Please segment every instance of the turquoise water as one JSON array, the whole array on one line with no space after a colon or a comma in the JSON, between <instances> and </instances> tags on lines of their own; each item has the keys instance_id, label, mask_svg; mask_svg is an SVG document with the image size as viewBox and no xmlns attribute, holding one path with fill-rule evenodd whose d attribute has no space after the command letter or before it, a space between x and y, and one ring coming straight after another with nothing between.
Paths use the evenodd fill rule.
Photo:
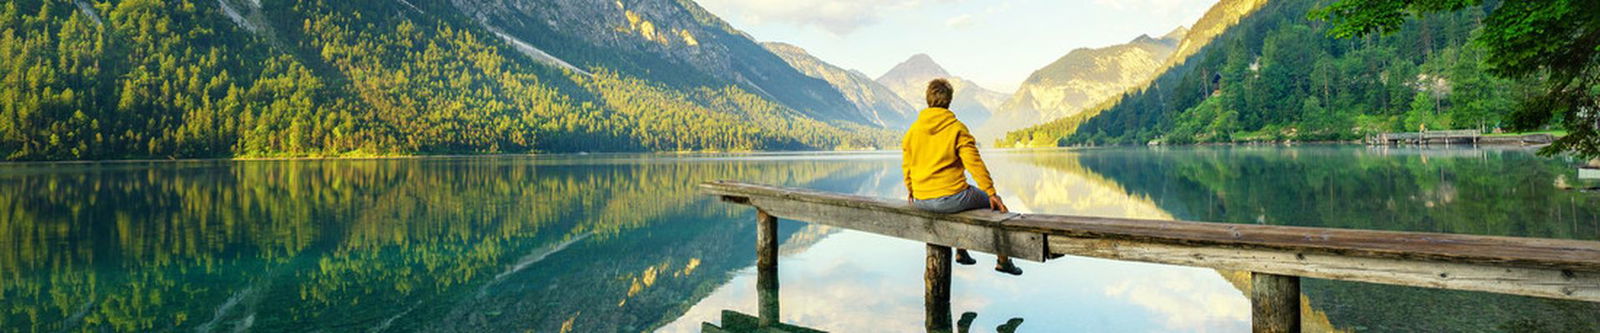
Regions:
<instances>
[{"instance_id":1,"label":"turquoise water","mask_svg":"<svg viewBox=\"0 0 1600 333\"><path fill-rule=\"evenodd\" d=\"M723 310L757 314L753 209L717 202L693 190L700 181L730 179L889 197L904 197L896 155L883 153L797 153L789 154L617 155L310 161L183 162L2 165L0 171L0 327L7 331L535 331L539 332L698 331L705 322L718 324ZM1597 185L1577 178L1573 160L1540 158L1521 149L1392 149L1336 146L1136 148L986 152L999 188L1011 208L1026 212L1600 240L1600 195L1561 189ZM1044 264L1024 262L1025 276L1012 277L990 272L986 254L981 265L956 267L951 300L954 313L976 312L973 331L992 331L1011 318L1023 319L1018 331L1247 331L1249 311L1238 272L1070 257ZM832 331L919 331L923 329L922 244L783 220L780 225L780 317L784 323ZM1491 294L1307 280L1307 329L1465 331L1506 330L1595 331L1600 322L1600 305Z\"/></svg>"}]
</instances>

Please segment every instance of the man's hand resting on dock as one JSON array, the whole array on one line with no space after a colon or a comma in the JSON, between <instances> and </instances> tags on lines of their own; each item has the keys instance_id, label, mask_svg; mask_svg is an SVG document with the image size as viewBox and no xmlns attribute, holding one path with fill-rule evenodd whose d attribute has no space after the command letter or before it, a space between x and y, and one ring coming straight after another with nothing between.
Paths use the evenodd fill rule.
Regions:
<instances>
[{"instance_id":1,"label":"man's hand resting on dock","mask_svg":"<svg viewBox=\"0 0 1600 333\"><path fill-rule=\"evenodd\" d=\"M1004 213L1008 213L1009 211L998 195L990 195L989 200L990 208L997 211Z\"/></svg>"}]
</instances>

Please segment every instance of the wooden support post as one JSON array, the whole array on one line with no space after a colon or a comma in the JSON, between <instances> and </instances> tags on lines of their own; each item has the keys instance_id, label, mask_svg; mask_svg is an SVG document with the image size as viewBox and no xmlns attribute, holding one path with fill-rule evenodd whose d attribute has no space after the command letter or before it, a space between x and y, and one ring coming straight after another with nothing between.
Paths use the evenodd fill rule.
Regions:
<instances>
[{"instance_id":1,"label":"wooden support post","mask_svg":"<svg viewBox=\"0 0 1600 333\"><path fill-rule=\"evenodd\" d=\"M926 244L925 293L925 327L928 332L951 332L952 324L950 301L952 249L946 246L931 244Z\"/></svg>"},{"instance_id":2,"label":"wooden support post","mask_svg":"<svg viewBox=\"0 0 1600 333\"><path fill-rule=\"evenodd\" d=\"M1270 332L1274 333L1295 332L1300 332L1300 296L1299 277L1260 273L1252 273L1252 293L1251 297L1252 309L1253 332Z\"/></svg>"},{"instance_id":3,"label":"wooden support post","mask_svg":"<svg viewBox=\"0 0 1600 333\"><path fill-rule=\"evenodd\" d=\"M769 327L779 323L779 285L777 275L777 269L774 267L758 270L758 279L757 283L759 308L758 313L760 327Z\"/></svg>"},{"instance_id":4,"label":"wooden support post","mask_svg":"<svg viewBox=\"0 0 1600 333\"><path fill-rule=\"evenodd\" d=\"M777 218L762 210L758 210L757 223L757 257L758 279L757 283L759 308L759 327L767 327L779 322L779 308L778 259Z\"/></svg>"}]
</instances>

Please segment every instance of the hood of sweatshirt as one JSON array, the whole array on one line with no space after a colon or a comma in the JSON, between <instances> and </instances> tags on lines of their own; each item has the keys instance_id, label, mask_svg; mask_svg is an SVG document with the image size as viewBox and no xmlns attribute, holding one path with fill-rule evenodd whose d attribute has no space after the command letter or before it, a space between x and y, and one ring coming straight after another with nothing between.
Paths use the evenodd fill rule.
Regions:
<instances>
[{"instance_id":1,"label":"hood of sweatshirt","mask_svg":"<svg viewBox=\"0 0 1600 333\"><path fill-rule=\"evenodd\" d=\"M918 118L913 124L909 131L930 134L937 133L952 129L960 123L952 111L944 108L927 108L920 112Z\"/></svg>"}]
</instances>

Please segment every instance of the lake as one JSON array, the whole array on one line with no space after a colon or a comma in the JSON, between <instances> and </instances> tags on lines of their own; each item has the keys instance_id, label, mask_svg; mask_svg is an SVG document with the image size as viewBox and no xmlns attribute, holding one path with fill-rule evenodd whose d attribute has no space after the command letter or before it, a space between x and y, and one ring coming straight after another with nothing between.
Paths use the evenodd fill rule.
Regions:
<instances>
[{"instance_id":1,"label":"lake","mask_svg":"<svg viewBox=\"0 0 1600 333\"><path fill-rule=\"evenodd\" d=\"M0 165L0 327L7 331L382 331L693 332L726 310L757 314L754 210L696 193L699 182L728 179L887 197L904 197L897 153L865 152L663 155L596 155L299 161L217 161ZM985 153L1005 202L1020 212L1600 240L1600 194L1563 189L1598 185L1578 178L1574 160L1539 157L1524 149L1434 149L1303 146L1299 147L1194 147L995 151ZM980 264L953 270L952 308L956 315L974 312L973 331L991 331L1016 317L1023 332L1094 331L1249 331L1250 304L1240 289L1249 273L1071 257L1045 263L1019 262L1026 274L1017 278L991 271L993 256L976 254ZM782 322L829 331L909 332L923 330L923 244L790 221L779 222ZM1600 304L1490 294L1307 279L1303 283L1307 330L1433 331L1600 331Z\"/></svg>"}]
</instances>

